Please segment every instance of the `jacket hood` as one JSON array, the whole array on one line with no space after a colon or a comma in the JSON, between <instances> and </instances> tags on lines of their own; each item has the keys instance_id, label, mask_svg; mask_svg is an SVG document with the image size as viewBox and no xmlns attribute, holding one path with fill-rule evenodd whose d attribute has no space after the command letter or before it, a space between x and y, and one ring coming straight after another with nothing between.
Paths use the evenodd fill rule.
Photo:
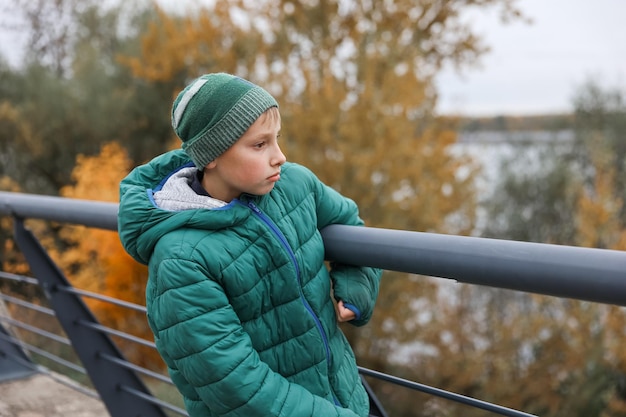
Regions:
<instances>
[{"instance_id":1,"label":"jacket hood","mask_svg":"<svg viewBox=\"0 0 626 417\"><path fill-rule=\"evenodd\" d=\"M184 166L168 177L159 189L154 189L153 198L157 206L164 209L174 211L179 211L191 209L215 209L224 207L228 203L205 195L200 195L190 186L197 174L198 169L194 166L190 167Z\"/></svg>"},{"instance_id":2,"label":"jacket hood","mask_svg":"<svg viewBox=\"0 0 626 417\"><path fill-rule=\"evenodd\" d=\"M213 206L191 205L182 210L165 209L157 205L154 198L155 192L161 191L166 183L178 175L183 170L193 167L193 163L183 150L175 150L156 157L147 164L136 167L120 184L120 201L118 213L118 233L125 250L137 261L147 264L158 240L167 233L183 228L217 230L241 223L250 215L250 210L238 200ZM164 203L164 207L173 207Z\"/></svg>"}]
</instances>

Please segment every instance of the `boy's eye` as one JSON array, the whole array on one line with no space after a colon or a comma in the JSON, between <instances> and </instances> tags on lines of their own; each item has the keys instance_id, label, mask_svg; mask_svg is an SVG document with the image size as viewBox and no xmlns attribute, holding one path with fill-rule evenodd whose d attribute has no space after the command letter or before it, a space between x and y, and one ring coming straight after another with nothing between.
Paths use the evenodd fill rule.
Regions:
<instances>
[{"instance_id":1,"label":"boy's eye","mask_svg":"<svg viewBox=\"0 0 626 417\"><path fill-rule=\"evenodd\" d=\"M261 148L265 146L266 142L259 142L253 145L255 146L253 147L257 148Z\"/></svg>"}]
</instances>

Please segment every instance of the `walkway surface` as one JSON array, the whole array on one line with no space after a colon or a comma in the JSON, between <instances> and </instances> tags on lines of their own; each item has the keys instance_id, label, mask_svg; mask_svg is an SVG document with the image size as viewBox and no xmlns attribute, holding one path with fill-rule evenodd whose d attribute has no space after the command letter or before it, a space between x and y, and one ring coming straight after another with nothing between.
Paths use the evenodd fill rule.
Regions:
<instances>
[{"instance_id":1,"label":"walkway surface","mask_svg":"<svg viewBox=\"0 0 626 417\"><path fill-rule=\"evenodd\" d=\"M45 374L36 374L29 377L0 383L0 417L109 417L108 413L101 401L90 396L75 390Z\"/></svg>"}]
</instances>

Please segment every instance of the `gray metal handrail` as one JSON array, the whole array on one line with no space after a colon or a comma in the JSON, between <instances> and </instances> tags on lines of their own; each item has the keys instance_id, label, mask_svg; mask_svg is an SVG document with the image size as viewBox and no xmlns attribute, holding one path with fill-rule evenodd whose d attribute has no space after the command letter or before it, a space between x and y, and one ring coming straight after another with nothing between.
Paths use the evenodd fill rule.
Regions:
<instances>
[{"instance_id":1,"label":"gray metal handrail","mask_svg":"<svg viewBox=\"0 0 626 417\"><path fill-rule=\"evenodd\" d=\"M7 192L0 191L0 214L26 219L30 218L61 222L71 224L78 224L108 230L117 230L117 216L118 204L78 199L69 199L60 197Z\"/></svg>"},{"instance_id":2,"label":"gray metal handrail","mask_svg":"<svg viewBox=\"0 0 626 417\"><path fill-rule=\"evenodd\" d=\"M382 229L360 228L336 225L325 228L322 233L326 247L327 259L355 265L372 266L390 270L451 279L466 283L514 290L559 297L626 306L626 252L622 251L472 237Z\"/></svg>"},{"instance_id":3,"label":"gray metal handrail","mask_svg":"<svg viewBox=\"0 0 626 417\"><path fill-rule=\"evenodd\" d=\"M439 234L365 227L334 225L322 230L327 259L355 265L365 265L391 270L456 280L460 282L589 301L626 306L626 252L610 250ZM0 192L0 214L24 218L35 218L83 225L116 231L118 204L4 192Z\"/></svg>"}]
</instances>

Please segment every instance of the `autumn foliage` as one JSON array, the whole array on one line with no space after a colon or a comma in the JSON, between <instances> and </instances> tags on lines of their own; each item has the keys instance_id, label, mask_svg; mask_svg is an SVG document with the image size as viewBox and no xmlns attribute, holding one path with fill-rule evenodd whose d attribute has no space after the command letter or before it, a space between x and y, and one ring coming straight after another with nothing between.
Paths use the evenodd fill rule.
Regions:
<instances>
[{"instance_id":1,"label":"autumn foliage","mask_svg":"<svg viewBox=\"0 0 626 417\"><path fill-rule=\"evenodd\" d=\"M67 246L64 250L53 253L62 269L69 272L68 277L73 285L78 288L140 305L145 305L145 286L147 278L147 268L136 262L124 251L116 232L80 226L67 226L62 229L61 235ZM102 146L100 154L93 156L79 155L72 176L74 184L60 189L63 197L96 201L117 202L119 182L129 171L131 164L124 149L118 143L112 142ZM152 336L147 325L145 314L117 306L113 304L87 298L86 302L101 322L106 325L151 340ZM160 364L161 361L153 350L144 349L134 344L119 341L126 355L138 363L144 364Z\"/></svg>"}]
</instances>

